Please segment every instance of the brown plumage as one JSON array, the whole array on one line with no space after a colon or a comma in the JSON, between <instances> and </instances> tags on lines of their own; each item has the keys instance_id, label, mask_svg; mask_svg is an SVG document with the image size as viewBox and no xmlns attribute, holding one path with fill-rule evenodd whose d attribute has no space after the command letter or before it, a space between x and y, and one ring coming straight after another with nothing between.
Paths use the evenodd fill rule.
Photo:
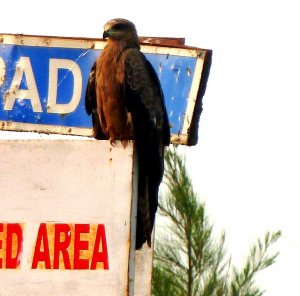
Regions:
<instances>
[{"instance_id":1,"label":"brown plumage","mask_svg":"<svg viewBox=\"0 0 300 296\"><path fill-rule=\"evenodd\" d=\"M151 247L151 235L158 203L158 190L163 174L164 145L169 145L170 137L169 124L160 83L153 67L140 51L140 46L138 36L134 24L128 20L120 19L114 19L105 24L103 37L108 39L107 45L93 67L91 73L86 94L86 109L88 114L92 114L94 137L98 139L104 138L109 139L112 144L117 140L121 140L125 147L128 140L134 139L138 158L139 171L138 182L138 202L136 248L139 249L146 240Z\"/></svg>"}]
</instances>

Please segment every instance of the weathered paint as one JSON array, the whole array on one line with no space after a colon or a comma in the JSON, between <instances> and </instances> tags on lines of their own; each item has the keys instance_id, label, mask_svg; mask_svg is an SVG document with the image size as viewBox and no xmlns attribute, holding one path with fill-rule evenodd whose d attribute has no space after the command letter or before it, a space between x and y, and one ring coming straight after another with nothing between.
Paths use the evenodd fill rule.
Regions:
<instances>
[{"instance_id":1,"label":"weathered paint","mask_svg":"<svg viewBox=\"0 0 300 296\"><path fill-rule=\"evenodd\" d=\"M84 106L84 95L91 67L105 45L102 40L73 38L44 37L16 35L0 35L2 42L0 49L0 100L0 129L5 130L37 131L41 132L91 136L91 118L87 116ZM161 41L162 46L143 44L142 50L153 65L160 79L165 96L166 105L171 125L172 141L181 144L187 144L196 104L201 104L202 98L198 99L198 90L200 85L204 61L207 51L195 48L183 47L183 39L162 39L150 37L156 45ZM144 41L150 42L145 36Z\"/></svg>"},{"instance_id":2,"label":"weathered paint","mask_svg":"<svg viewBox=\"0 0 300 296\"><path fill-rule=\"evenodd\" d=\"M0 223L0 269L20 269L21 262L23 250L23 241L24 223Z\"/></svg>"},{"instance_id":3,"label":"weathered paint","mask_svg":"<svg viewBox=\"0 0 300 296\"><path fill-rule=\"evenodd\" d=\"M135 256L134 245L129 238L135 235L134 227L130 230L135 215L132 209L136 209L136 180L136 172L133 168L133 145L129 144L125 150L120 144L113 148L108 141L98 141L94 140L80 141L57 140L53 141L44 140L12 141L0 141L0 166L4 173L0 179L1 212L0 231L0 261L3 265L0 269L0 295L133 295L133 287L129 287L128 269ZM96 257L103 251L108 256Z\"/></svg>"},{"instance_id":4,"label":"weathered paint","mask_svg":"<svg viewBox=\"0 0 300 296\"><path fill-rule=\"evenodd\" d=\"M135 258L135 280L134 284L135 294L137 296L151 296L152 269L153 257L153 243L152 244L152 248L150 249L145 243L140 251L136 251ZM154 237L152 237L152 243L153 241L154 243Z\"/></svg>"}]
</instances>

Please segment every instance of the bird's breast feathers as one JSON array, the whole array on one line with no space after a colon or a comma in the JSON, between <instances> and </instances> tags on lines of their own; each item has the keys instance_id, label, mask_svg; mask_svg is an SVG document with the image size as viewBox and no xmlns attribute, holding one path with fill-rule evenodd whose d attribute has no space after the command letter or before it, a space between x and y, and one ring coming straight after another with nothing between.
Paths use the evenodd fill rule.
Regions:
<instances>
[{"instance_id":1,"label":"bird's breast feathers","mask_svg":"<svg viewBox=\"0 0 300 296\"><path fill-rule=\"evenodd\" d=\"M97 61L96 70L96 82L97 100L98 112L102 128L106 136L113 142L116 140L129 140L133 138L133 130L131 121L131 117L126 107L122 83L124 78L124 68L121 62L115 58L116 54L120 55L121 54L114 51L114 55L109 51L104 50L103 53Z\"/></svg>"}]
</instances>

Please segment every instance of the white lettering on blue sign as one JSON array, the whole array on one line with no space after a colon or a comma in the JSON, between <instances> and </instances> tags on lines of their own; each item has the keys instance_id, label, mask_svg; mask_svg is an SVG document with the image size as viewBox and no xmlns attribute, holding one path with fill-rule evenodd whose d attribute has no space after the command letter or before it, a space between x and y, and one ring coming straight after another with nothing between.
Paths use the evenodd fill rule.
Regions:
<instances>
[{"instance_id":1,"label":"white lettering on blue sign","mask_svg":"<svg viewBox=\"0 0 300 296\"><path fill-rule=\"evenodd\" d=\"M73 112L77 107L80 100L82 88L82 76L80 68L74 61L65 59L49 59L49 85L48 94L47 113L51 113L64 114ZM43 112L36 82L29 57L21 57L16 66L16 70L9 89L5 96L4 111L11 111L13 108L16 100L30 100L33 112ZM71 73L74 79L73 90L73 95L68 103L57 103L57 90L60 83L58 80L58 73L59 69L66 69L68 74ZM27 85L27 89L20 88L23 77L26 79ZM2 58L0 63L4 63Z\"/></svg>"},{"instance_id":2,"label":"white lettering on blue sign","mask_svg":"<svg viewBox=\"0 0 300 296\"><path fill-rule=\"evenodd\" d=\"M3 44L0 48L0 122L8 124L12 122L48 126L50 131L56 127L92 129L92 118L85 111L85 92L91 68L96 59L100 55L100 50L96 49L68 48ZM171 131L174 135L180 134L183 126L187 104L195 71L196 61L195 57L150 53L145 55L156 70L162 85L169 117L172 126Z\"/></svg>"},{"instance_id":3,"label":"white lettering on blue sign","mask_svg":"<svg viewBox=\"0 0 300 296\"><path fill-rule=\"evenodd\" d=\"M8 92L6 94L5 98L4 111L10 111L13 109L16 99L22 100L27 99L31 101L32 108L34 112L42 112L42 108L34 76L30 60L28 57L21 57L16 66L16 70ZM20 85L24 75L25 79L26 78L28 89L20 89Z\"/></svg>"},{"instance_id":4,"label":"white lettering on blue sign","mask_svg":"<svg viewBox=\"0 0 300 296\"><path fill-rule=\"evenodd\" d=\"M48 97L47 112L50 113L66 114L75 111L79 104L81 96L82 88L82 74L80 69L78 65L74 61L65 59L50 59L49 64L49 88ZM58 69L67 69L67 74L72 73L74 79L73 90L73 94L71 99L68 103L62 104L57 102L57 91L59 84L60 86L61 81L58 82ZM62 78L63 80L66 75Z\"/></svg>"}]
</instances>

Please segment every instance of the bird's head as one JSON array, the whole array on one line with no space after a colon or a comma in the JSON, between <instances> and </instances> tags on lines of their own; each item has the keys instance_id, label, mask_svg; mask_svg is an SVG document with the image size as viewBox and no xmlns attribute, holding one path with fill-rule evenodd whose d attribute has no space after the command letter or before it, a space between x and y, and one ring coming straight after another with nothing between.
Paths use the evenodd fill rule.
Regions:
<instances>
[{"instance_id":1,"label":"bird's head","mask_svg":"<svg viewBox=\"0 0 300 296\"><path fill-rule=\"evenodd\" d=\"M109 21L104 25L103 39L105 40L108 38L114 40L134 40L132 39L138 40L138 37L137 32L135 26L131 21L124 19L120 18L116 18Z\"/></svg>"}]
</instances>

